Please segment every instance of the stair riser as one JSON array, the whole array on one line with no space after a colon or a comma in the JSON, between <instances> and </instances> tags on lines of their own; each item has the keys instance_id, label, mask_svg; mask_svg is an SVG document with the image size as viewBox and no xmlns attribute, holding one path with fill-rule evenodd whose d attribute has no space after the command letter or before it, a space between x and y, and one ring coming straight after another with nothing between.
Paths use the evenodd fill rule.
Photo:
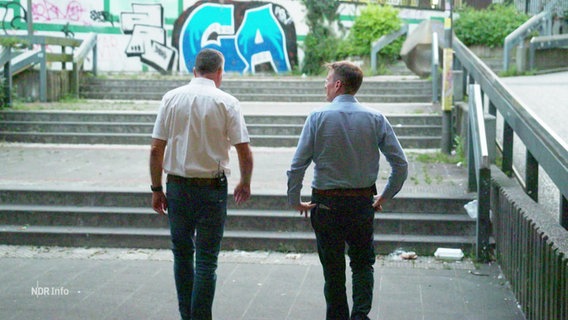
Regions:
<instances>
[{"instance_id":1,"label":"stair riser","mask_svg":"<svg viewBox=\"0 0 568 320\"><path fill-rule=\"evenodd\" d=\"M60 246L75 247L97 247L167 249L171 249L171 243L169 235L126 235L114 234L110 235L90 234L76 234L62 233L58 234L20 232L16 233L0 233L0 243L8 245ZM285 252L307 252L311 253L317 251L315 237L303 239L293 239L241 237L224 236L222 243L222 250L245 250L250 251L261 250ZM375 240L375 253L385 255L389 254L400 248L413 251L420 255L432 256L436 249L442 247L460 248L467 254L473 250L473 242L462 243L458 242L424 242L402 241L381 241Z\"/></svg>"},{"instance_id":2,"label":"stair riser","mask_svg":"<svg viewBox=\"0 0 568 320\"><path fill-rule=\"evenodd\" d=\"M6 121L3 125L9 126L11 122L18 122L13 125L20 125L26 122L30 122L34 124L45 123L55 124L68 123L89 123L115 125L153 125L157 114L132 113L128 114L122 113L86 113L78 112L74 113L60 112L7 112L0 112L0 120ZM266 115L264 116L246 115L245 120L248 125L304 125L307 116ZM426 125L441 126L441 117L438 115L386 115L392 126L403 125Z\"/></svg>"},{"instance_id":3,"label":"stair riser","mask_svg":"<svg viewBox=\"0 0 568 320\"><path fill-rule=\"evenodd\" d=\"M0 203L7 205L37 205L93 207L144 208L151 208L151 192L145 192L74 191L65 190L57 191L26 190L0 190ZM418 213L422 212L429 213L457 213L464 212L463 206L472 199L468 196L444 198L440 196L435 198L427 197L398 195L396 198L389 200L384 212L389 213L395 212ZM259 210L289 210L286 195L269 195L255 194L245 203L236 206L230 194L228 198L228 208L246 210L250 209Z\"/></svg>"},{"instance_id":4,"label":"stair riser","mask_svg":"<svg viewBox=\"0 0 568 320\"><path fill-rule=\"evenodd\" d=\"M71 144L97 144L120 145L150 145L151 141L151 134L112 135L106 134L80 134L66 133L68 134L30 133L0 133L0 140L8 142L31 143ZM296 147L299 136L251 136L251 145L258 147ZM398 137L403 148L431 149L440 147L440 137Z\"/></svg>"},{"instance_id":5,"label":"stair riser","mask_svg":"<svg viewBox=\"0 0 568 320\"><path fill-rule=\"evenodd\" d=\"M256 102L269 102L273 101L278 102L325 102L325 95L321 94L303 95L273 93L268 95L248 94L235 94L234 96L241 101ZM136 93L127 92L123 93L95 92L91 93L85 92L81 92L81 98L88 99L113 100L151 100L156 101L161 100L163 93L146 92ZM432 102L432 96L427 94L411 96L402 94L398 95L365 95L357 94L358 100L364 103L405 103Z\"/></svg>"},{"instance_id":6,"label":"stair riser","mask_svg":"<svg viewBox=\"0 0 568 320\"><path fill-rule=\"evenodd\" d=\"M274 90L279 90L304 88L319 89L323 90L324 86L324 79L306 80L292 80L280 79L276 80L264 79L241 79L237 80L224 78L220 88L226 91L260 87L267 88ZM166 91L188 84L191 79L184 80L160 80L112 79L82 79L80 89L88 90L91 88L103 89L114 88L125 88L154 89ZM417 88L431 88L431 82L427 80L404 80L398 81L363 81L360 91L377 88L398 88L402 87Z\"/></svg>"},{"instance_id":7,"label":"stair riser","mask_svg":"<svg viewBox=\"0 0 568 320\"><path fill-rule=\"evenodd\" d=\"M285 95L317 95L325 97L325 89L323 85L316 87L288 87L284 88L270 87L263 85L259 87L235 88L225 88L225 91L235 96L263 95L268 96L276 94ZM82 95L89 95L104 92L112 95L137 94L146 94L150 92L154 95L163 96L168 90L168 88L144 87L122 86L117 87L101 86L102 87L91 88L85 87L81 92ZM398 87L383 87L379 86L363 88L358 91L356 95L431 95L432 88L421 86L412 86L405 85Z\"/></svg>"},{"instance_id":8,"label":"stair riser","mask_svg":"<svg viewBox=\"0 0 568 320\"><path fill-rule=\"evenodd\" d=\"M169 228L167 217L152 213L148 214L139 213L135 214L115 213L97 213L29 211L20 211L12 212L0 211L0 220L4 225L27 226L65 226L123 228ZM374 231L379 234L428 235L450 236L455 235L475 235L475 221L451 220L442 222L427 219L427 213L422 220L406 220L403 213L400 219L382 219L380 213L375 216ZM269 213L262 215L262 211L258 211L261 216L245 216L229 212L225 226L225 230L245 231L299 232L312 232L310 220L299 216L294 212L290 211L288 216L274 216Z\"/></svg>"},{"instance_id":9,"label":"stair riser","mask_svg":"<svg viewBox=\"0 0 568 320\"><path fill-rule=\"evenodd\" d=\"M122 124L94 123L89 124L79 123L33 123L25 122L21 123L17 122L2 123L2 129L6 132L27 132L50 133L93 133L104 134L108 133L113 134L146 134L150 135L153 129L153 124L134 124L126 123ZM300 136L303 126L301 125L262 125L247 124L249 135L291 135ZM420 126L405 127L398 126L394 128L396 134L400 136L416 135L417 136L441 136L441 128L437 126L432 127Z\"/></svg>"}]
</instances>

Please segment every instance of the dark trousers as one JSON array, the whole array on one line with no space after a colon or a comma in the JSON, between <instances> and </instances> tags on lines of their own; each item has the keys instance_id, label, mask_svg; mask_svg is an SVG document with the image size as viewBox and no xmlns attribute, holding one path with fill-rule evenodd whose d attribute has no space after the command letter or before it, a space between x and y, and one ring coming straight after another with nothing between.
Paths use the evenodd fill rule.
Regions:
<instances>
[{"instance_id":1,"label":"dark trousers","mask_svg":"<svg viewBox=\"0 0 568 320\"><path fill-rule=\"evenodd\" d=\"M373 228L374 210L372 206L372 197L340 196L325 196L314 194L311 201L318 204L311 211L311 223L316 235L318 252L323 269L325 282L324 291L327 307L326 320L349 320L349 312L345 284L346 280L345 243L348 247L347 253L349 257L352 276L353 305L351 315L352 319L365 319L372 307L373 285L374 287L373 265L376 259L373 244Z\"/></svg>"},{"instance_id":2,"label":"dark trousers","mask_svg":"<svg viewBox=\"0 0 568 320\"><path fill-rule=\"evenodd\" d=\"M168 181L167 188L168 210L174 260L174 275L178 298L179 309L182 319L205 320L212 319L212 305L215 291L217 262L224 230L224 225L227 212L227 185L193 185L188 182Z\"/></svg>"}]
</instances>

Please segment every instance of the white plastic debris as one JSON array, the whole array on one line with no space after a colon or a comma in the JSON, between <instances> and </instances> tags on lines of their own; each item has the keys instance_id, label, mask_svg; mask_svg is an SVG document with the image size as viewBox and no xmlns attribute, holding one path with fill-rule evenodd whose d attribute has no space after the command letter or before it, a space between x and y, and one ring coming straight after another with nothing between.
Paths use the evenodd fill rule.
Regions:
<instances>
[{"instance_id":1,"label":"white plastic debris","mask_svg":"<svg viewBox=\"0 0 568 320\"><path fill-rule=\"evenodd\" d=\"M473 200L464 205L464 207L468 214L472 219L476 219L477 218L478 208L478 200Z\"/></svg>"},{"instance_id":2,"label":"white plastic debris","mask_svg":"<svg viewBox=\"0 0 568 320\"><path fill-rule=\"evenodd\" d=\"M460 249L446 248L438 248L434 254L434 256L438 259L445 260L458 261L462 259L463 259L464 255L462 250Z\"/></svg>"}]
</instances>

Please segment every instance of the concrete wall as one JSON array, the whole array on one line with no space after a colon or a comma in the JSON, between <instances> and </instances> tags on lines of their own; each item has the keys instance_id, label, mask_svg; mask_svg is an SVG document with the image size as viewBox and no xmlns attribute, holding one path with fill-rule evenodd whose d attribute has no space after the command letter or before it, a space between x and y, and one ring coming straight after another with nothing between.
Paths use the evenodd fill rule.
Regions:
<instances>
[{"instance_id":1,"label":"concrete wall","mask_svg":"<svg viewBox=\"0 0 568 320\"><path fill-rule=\"evenodd\" d=\"M98 34L98 70L105 72L191 72L193 57L203 47L211 47L221 50L227 58L226 71L246 73L269 70L276 72L288 72L300 64L303 58L302 43L308 31L305 19L306 9L299 0L278 0L244 1L220 0L206 1L182 0L34 0L28 9L26 0L0 2L0 12L3 18L3 31L9 34L27 34L28 25L23 18L29 12L32 16L34 33L39 35L68 36L84 39L90 31ZM348 31L364 2L343 1L339 11L341 23ZM415 25L425 19L442 16L444 12L401 9L400 16L408 23ZM85 68L91 69L92 57L85 62ZM51 52L57 52L58 48L47 48Z\"/></svg>"}]
</instances>

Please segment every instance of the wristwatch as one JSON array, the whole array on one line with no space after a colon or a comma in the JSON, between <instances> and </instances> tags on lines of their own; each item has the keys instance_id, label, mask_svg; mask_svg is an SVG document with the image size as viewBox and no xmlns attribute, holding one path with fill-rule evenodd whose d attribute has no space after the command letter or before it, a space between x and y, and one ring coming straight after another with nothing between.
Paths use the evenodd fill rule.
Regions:
<instances>
[{"instance_id":1,"label":"wristwatch","mask_svg":"<svg viewBox=\"0 0 568 320\"><path fill-rule=\"evenodd\" d=\"M163 187L161 186L162 185L158 186L155 187L151 185L150 187L152 192L161 192L163 191Z\"/></svg>"}]
</instances>

